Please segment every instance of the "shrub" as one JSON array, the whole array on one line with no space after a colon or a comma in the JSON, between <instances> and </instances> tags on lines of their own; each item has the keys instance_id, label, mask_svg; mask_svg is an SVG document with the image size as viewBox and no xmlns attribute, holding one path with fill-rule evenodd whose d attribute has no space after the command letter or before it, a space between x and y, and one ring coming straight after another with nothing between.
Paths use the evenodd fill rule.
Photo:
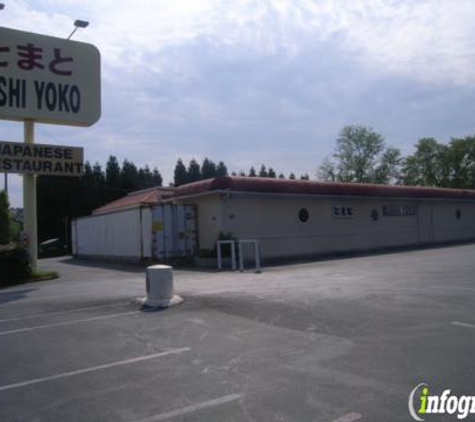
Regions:
<instances>
[{"instance_id":1,"label":"shrub","mask_svg":"<svg viewBox=\"0 0 475 422\"><path fill-rule=\"evenodd\" d=\"M207 249L203 248L199 250L197 255L201 258L216 258L217 256L216 248L212 249Z\"/></svg>"},{"instance_id":2,"label":"shrub","mask_svg":"<svg viewBox=\"0 0 475 422\"><path fill-rule=\"evenodd\" d=\"M4 189L3 191L0 191L0 244L5 244L9 243L10 239L11 221L11 214L10 216L8 197Z\"/></svg>"},{"instance_id":3,"label":"shrub","mask_svg":"<svg viewBox=\"0 0 475 422\"><path fill-rule=\"evenodd\" d=\"M27 251L23 248L17 245L11 244L6 245L0 245L0 286L3 287L14 284L20 281L22 281L31 277L31 262Z\"/></svg>"},{"instance_id":4,"label":"shrub","mask_svg":"<svg viewBox=\"0 0 475 422\"><path fill-rule=\"evenodd\" d=\"M206 249L204 248L199 250L197 255L202 258L217 258L217 247L216 242L212 249ZM231 240L236 241L237 239L233 233L229 232L220 232L217 240ZM231 246L228 244L224 244L221 249L222 257L225 258L231 257ZM238 251L236 247L236 259L238 259Z\"/></svg>"}]
</instances>

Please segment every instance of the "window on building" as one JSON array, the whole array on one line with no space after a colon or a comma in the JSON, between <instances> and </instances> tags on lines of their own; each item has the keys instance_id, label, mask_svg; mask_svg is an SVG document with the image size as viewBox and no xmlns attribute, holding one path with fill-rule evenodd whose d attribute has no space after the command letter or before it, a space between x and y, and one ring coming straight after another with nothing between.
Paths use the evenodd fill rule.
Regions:
<instances>
[{"instance_id":1,"label":"window on building","mask_svg":"<svg viewBox=\"0 0 475 422\"><path fill-rule=\"evenodd\" d=\"M298 217L301 222L307 222L309 218L309 213L307 209L303 208L299 210Z\"/></svg>"}]
</instances>

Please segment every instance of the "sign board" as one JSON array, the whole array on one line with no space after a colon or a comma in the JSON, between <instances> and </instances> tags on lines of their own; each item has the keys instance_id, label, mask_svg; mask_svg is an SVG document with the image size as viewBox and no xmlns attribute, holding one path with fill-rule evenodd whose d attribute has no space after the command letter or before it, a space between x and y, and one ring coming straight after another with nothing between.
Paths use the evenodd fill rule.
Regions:
<instances>
[{"instance_id":1,"label":"sign board","mask_svg":"<svg viewBox=\"0 0 475 422\"><path fill-rule=\"evenodd\" d=\"M32 120L36 122L83 126L89 126L98 121L101 111L100 63L100 53L94 45L0 27L0 119L15 120Z\"/></svg>"},{"instance_id":2,"label":"sign board","mask_svg":"<svg viewBox=\"0 0 475 422\"><path fill-rule=\"evenodd\" d=\"M388 217L397 216L415 216L417 213L417 206L415 205L387 205L383 206L383 216L390 216Z\"/></svg>"},{"instance_id":3,"label":"sign board","mask_svg":"<svg viewBox=\"0 0 475 422\"><path fill-rule=\"evenodd\" d=\"M31 174L37 174L61 176L81 176L84 172L84 164L83 160L84 154L83 148L53 145L17 143L0 141L0 172Z\"/></svg>"},{"instance_id":4,"label":"sign board","mask_svg":"<svg viewBox=\"0 0 475 422\"><path fill-rule=\"evenodd\" d=\"M352 218L353 216L353 207L349 206L333 206L332 209L332 217L337 218Z\"/></svg>"}]
</instances>

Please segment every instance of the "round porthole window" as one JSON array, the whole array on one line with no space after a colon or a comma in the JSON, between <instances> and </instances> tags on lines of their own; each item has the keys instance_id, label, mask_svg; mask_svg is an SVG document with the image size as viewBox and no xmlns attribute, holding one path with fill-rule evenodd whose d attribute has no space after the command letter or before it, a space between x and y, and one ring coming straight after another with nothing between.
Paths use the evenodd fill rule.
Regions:
<instances>
[{"instance_id":1,"label":"round porthole window","mask_svg":"<svg viewBox=\"0 0 475 422\"><path fill-rule=\"evenodd\" d=\"M307 209L303 208L299 210L298 217L301 222L307 222L309 218L309 213Z\"/></svg>"}]
</instances>

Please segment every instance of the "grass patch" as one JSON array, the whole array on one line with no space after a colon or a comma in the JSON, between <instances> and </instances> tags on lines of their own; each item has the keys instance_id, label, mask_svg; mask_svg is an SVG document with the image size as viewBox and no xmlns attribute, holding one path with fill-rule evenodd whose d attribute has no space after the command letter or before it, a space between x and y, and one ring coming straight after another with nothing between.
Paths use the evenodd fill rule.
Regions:
<instances>
[{"instance_id":1,"label":"grass patch","mask_svg":"<svg viewBox=\"0 0 475 422\"><path fill-rule=\"evenodd\" d=\"M42 281L51 280L59 278L59 273L55 271L32 271L31 276L26 282Z\"/></svg>"},{"instance_id":2,"label":"grass patch","mask_svg":"<svg viewBox=\"0 0 475 422\"><path fill-rule=\"evenodd\" d=\"M33 282L38 282L51 280L58 279L60 276L58 272L54 271L35 271L30 274L26 279L0 285L0 290L4 288L11 287Z\"/></svg>"}]
</instances>

